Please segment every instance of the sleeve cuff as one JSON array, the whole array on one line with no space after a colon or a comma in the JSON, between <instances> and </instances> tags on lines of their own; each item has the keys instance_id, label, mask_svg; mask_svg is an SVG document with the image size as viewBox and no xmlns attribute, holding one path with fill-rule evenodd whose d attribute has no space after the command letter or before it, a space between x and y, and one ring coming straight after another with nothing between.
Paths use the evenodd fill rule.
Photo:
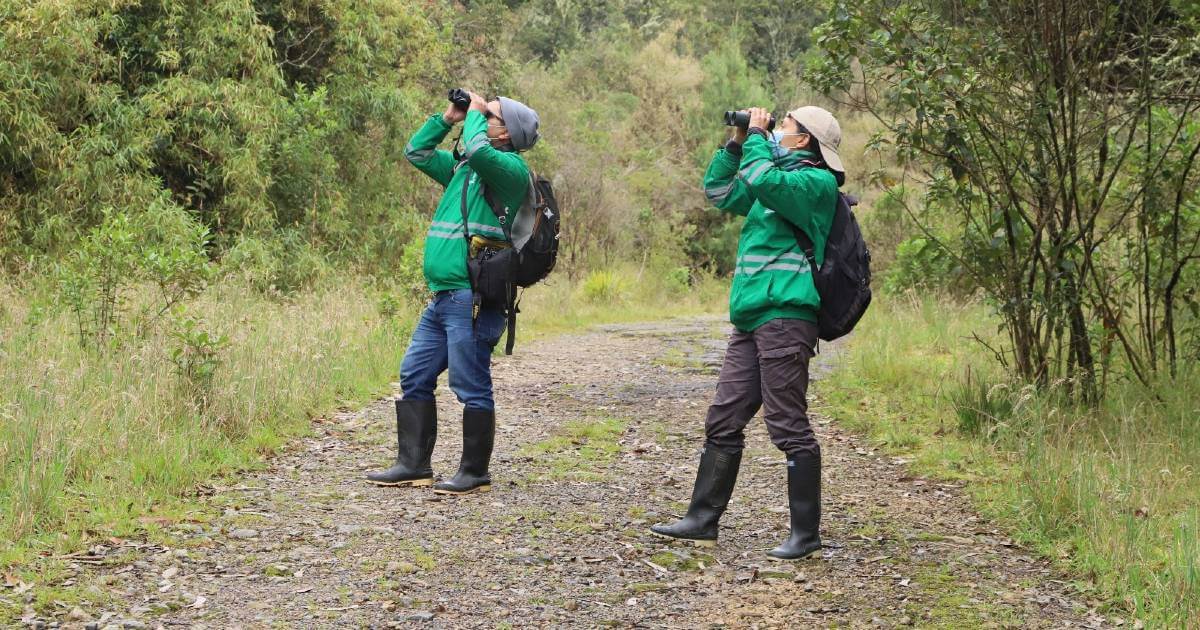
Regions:
<instances>
[{"instance_id":1,"label":"sleeve cuff","mask_svg":"<svg viewBox=\"0 0 1200 630\"><path fill-rule=\"evenodd\" d=\"M736 157L741 158L743 154L743 145L731 139L723 146L726 152Z\"/></svg>"}]
</instances>

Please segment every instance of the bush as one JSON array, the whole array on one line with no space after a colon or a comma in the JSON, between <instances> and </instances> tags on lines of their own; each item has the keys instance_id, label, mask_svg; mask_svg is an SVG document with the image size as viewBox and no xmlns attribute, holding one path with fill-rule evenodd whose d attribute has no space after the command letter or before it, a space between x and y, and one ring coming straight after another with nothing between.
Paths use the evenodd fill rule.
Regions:
<instances>
[{"instance_id":1,"label":"bush","mask_svg":"<svg viewBox=\"0 0 1200 630\"><path fill-rule=\"evenodd\" d=\"M143 335L173 307L204 289L214 270L207 257L208 232L163 196L149 208L142 212L106 210L104 222L92 230L58 268L57 274L62 301L75 317L80 345L101 349L124 332L136 332ZM126 308L126 294L142 281L152 283L157 289L157 298L139 310L131 311Z\"/></svg>"},{"instance_id":2,"label":"bush","mask_svg":"<svg viewBox=\"0 0 1200 630\"><path fill-rule=\"evenodd\" d=\"M667 274L665 280L666 287L668 291L674 294L679 294L688 291L692 284L692 274L691 269L685 266L672 268Z\"/></svg>"},{"instance_id":3,"label":"bush","mask_svg":"<svg viewBox=\"0 0 1200 630\"><path fill-rule=\"evenodd\" d=\"M201 320L188 316L182 316L177 319L169 337L177 344L171 349L170 357L176 368L176 373L181 378L189 397L203 406L207 403L215 372L222 362L221 354L229 345L228 336L211 333Z\"/></svg>"},{"instance_id":4,"label":"bush","mask_svg":"<svg viewBox=\"0 0 1200 630\"><path fill-rule=\"evenodd\" d=\"M284 230L277 235L266 239L250 236L239 237L222 261L227 274L238 277L253 288L263 293L289 294L301 289L312 287L332 271L332 265L318 248L306 239L300 230Z\"/></svg>"},{"instance_id":5,"label":"bush","mask_svg":"<svg viewBox=\"0 0 1200 630\"><path fill-rule=\"evenodd\" d=\"M394 220L396 209L413 209L426 198L424 182L413 170L395 176L406 135L439 96L451 48L444 23L459 15L443 5L405 1L359 5L298 0L274 0L250 3L239 0L183 0L175 2L61 3L7 2L0 10L5 29L0 33L0 264L13 271L44 254L57 258L107 219L110 209L143 208L165 197L211 231L214 251L219 254L249 235L267 242L284 231L282 255L320 270L319 259L344 251L358 252ZM292 277L278 269L266 283L288 288L310 283L317 272ZM384 265L394 260L364 257L353 262Z\"/></svg>"},{"instance_id":6,"label":"bush","mask_svg":"<svg viewBox=\"0 0 1200 630\"><path fill-rule=\"evenodd\" d=\"M582 293L585 300L592 303L618 303L624 301L628 288L628 282L623 276L613 271L605 270L597 270L588 275L582 286Z\"/></svg>"},{"instance_id":7,"label":"bush","mask_svg":"<svg viewBox=\"0 0 1200 630\"><path fill-rule=\"evenodd\" d=\"M410 242L404 249L395 273L390 276L397 287L398 291L410 301L417 303L422 303L428 300L430 293L423 271L424 238L419 238Z\"/></svg>"},{"instance_id":8,"label":"bush","mask_svg":"<svg viewBox=\"0 0 1200 630\"><path fill-rule=\"evenodd\" d=\"M911 289L916 289L949 292L956 286L957 276L957 266L949 254L934 241L921 237L914 237L902 242L897 249L895 261L885 275L885 291L899 293Z\"/></svg>"}]
</instances>

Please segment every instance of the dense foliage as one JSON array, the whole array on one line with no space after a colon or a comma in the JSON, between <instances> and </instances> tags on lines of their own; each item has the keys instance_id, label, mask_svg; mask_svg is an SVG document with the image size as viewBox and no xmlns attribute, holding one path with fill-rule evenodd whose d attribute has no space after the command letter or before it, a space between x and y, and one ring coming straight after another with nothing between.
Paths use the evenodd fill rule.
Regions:
<instances>
[{"instance_id":1,"label":"dense foliage","mask_svg":"<svg viewBox=\"0 0 1200 630\"><path fill-rule=\"evenodd\" d=\"M768 103L765 77L802 53L820 13L809 10L799 22L790 10L744 6L736 12L773 11L769 20L750 20L732 33L706 16L723 14L727 8L669 1L436 3L405 0L365 2L306 0L135 1L46 3L8 0L0 8L0 259L9 270L44 266L67 254L114 213L175 212L207 229L206 250L213 259L227 258L263 286L287 290L309 283L331 264L406 271L416 260L403 252L419 235L419 218L430 209L430 189L401 159L406 136L428 112L438 109L444 88L459 84L525 99L546 115L544 152L533 156L561 176L572 210L601 217L568 242L577 260L598 252L610 257L644 249L635 234L654 232L645 238L685 237L699 228L701 242L673 248L678 265L727 267L731 230L704 211L696 187L702 164L720 134L715 114L747 98ZM602 176L628 171L643 181L608 189ZM584 172L589 160L606 164Z\"/></svg>"},{"instance_id":2,"label":"dense foliage","mask_svg":"<svg viewBox=\"0 0 1200 630\"><path fill-rule=\"evenodd\" d=\"M1008 343L994 351L1019 377L1043 386L1060 380L1086 400L1095 401L1113 378L1130 377L1148 386L1200 356L1200 193L1200 23L1193 4L1155 0L1115 3L1099 0L968 2L917 1L909 2L862 2L840 6L819 34L825 54L813 64L814 80L827 90L844 90L845 100L878 116L885 127L874 144L904 167L880 170L879 181L890 187L923 232L920 247L899 254L936 251L954 260L971 285L984 291L1002 315Z\"/></svg>"},{"instance_id":3,"label":"dense foliage","mask_svg":"<svg viewBox=\"0 0 1200 630\"><path fill-rule=\"evenodd\" d=\"M415 2L253 2L236 0L163 2L5 2L0 11L0 250L9 268L64 254L113 212L135 214L147 208L171 208L211 232L210 255L240 252L240 259L258 259L273 282L293 283L285 267L312 249L333 260L397 255L410 230L402 222L406 204L416 203L419 193L409 179L394 176L407 129L431 101L429 93L446 82L449 47L436 20Z\"/></svg>"}]
</instances>

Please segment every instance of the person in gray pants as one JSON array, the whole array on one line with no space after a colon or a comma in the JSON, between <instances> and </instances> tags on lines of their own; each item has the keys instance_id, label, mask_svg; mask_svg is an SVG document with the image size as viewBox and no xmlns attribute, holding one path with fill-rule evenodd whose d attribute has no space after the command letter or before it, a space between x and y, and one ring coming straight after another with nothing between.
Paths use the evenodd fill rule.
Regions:
<instances>
[{"instance_id":1,"label":"person in gray pants","mask_svg":"<svg viewBox=\"0 0 1200 630\"><path fill-rule=\"evenodd\" d=\"M813 244L813 260L821 265L844 174L838 150L841 129L831 113L819 107L807 106L790 111L776 132L768 134L770 115L764 108L749 109L749 128L735 131L733 138L715 154L703 180L706 194L718 208L744 217L730 298L730 320L734 326L705 425L706 440L687 514L677 522L651 526L652 533L708 546L717 542L719 520L733 491L742 454L745 427L761 407L772 441L786 456L791 533L786 541L767 553L775 559L800 559L819 551L821 451L808 418L806 397L810 362L816 351L818 338L817 315L820 303L808 257L797 239L796 230L802 230Z\"/></svg>"}]
</instances>

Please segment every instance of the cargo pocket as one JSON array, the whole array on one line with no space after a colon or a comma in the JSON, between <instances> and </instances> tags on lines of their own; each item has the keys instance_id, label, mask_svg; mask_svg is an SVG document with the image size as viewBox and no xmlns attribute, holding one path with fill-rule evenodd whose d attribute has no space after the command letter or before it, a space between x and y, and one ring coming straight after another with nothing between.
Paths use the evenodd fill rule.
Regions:
<instances>
[{"instance_id":1,"label":"cargo pocket","mask_svg":"<svg viewBox=\"0 0 1200 630\"><path fill-rule=\"evenodd\" d=\"M817 338L817 326L807 320L778 318L769 321L753 332L760 359L775 359L797 355L797 360L808 360L814 355Z\"/></svg>"}]
</instances>

